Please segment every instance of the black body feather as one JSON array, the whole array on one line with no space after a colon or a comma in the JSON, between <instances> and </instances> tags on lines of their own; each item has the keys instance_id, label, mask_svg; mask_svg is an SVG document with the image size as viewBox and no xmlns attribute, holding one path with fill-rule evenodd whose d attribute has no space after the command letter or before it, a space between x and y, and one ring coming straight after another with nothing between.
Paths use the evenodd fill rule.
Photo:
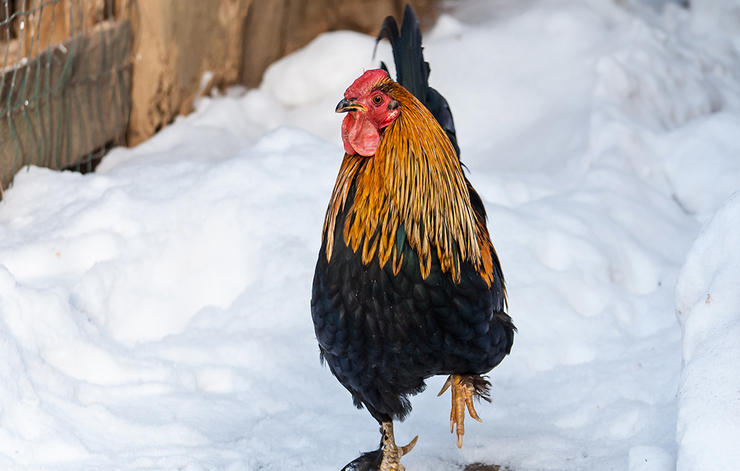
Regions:
<instances>
[{"instance_id":1,"label":"black body feather","mask_svg":"<svg viewBox=\"0 0 740 471\"><path fill-rule=\"evenodd\" d=\"M422 278L417 257L404 236L397 237L404 253L403 267L395 276L390 263L381 269L377 257L364 266L360 256L344 243L342 232L345 214L338 217L334 238L334 250L330 263L326 258L323 244L316 268L311 302L313 320L322 358L340 382L350 391L356 406L365 406L379 422L396 419L403 420L410 410L410 404L406 396L424 390L424 379L434 375L449 374L484 374L498 364L512 348L514 327L504 310L503 280L497 258L495 282L489 287L471 265L464 262L459 285L441 270L439 261L433 256L431 273L426 279ZM354 196L350 194L347 201L348 208Z\"/></svg>"}]
</instances>

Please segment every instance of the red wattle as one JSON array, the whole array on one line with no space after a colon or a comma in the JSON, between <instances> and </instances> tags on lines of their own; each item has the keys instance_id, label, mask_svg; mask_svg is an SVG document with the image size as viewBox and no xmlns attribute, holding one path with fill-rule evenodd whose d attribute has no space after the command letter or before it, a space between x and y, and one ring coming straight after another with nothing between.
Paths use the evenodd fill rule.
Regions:
<instances>
[{"instance_id":1,"label":"red wattle","mask_svg":"<svg viewBox=\"0 0 740 471\"><path fill-rule=\"evenodd\" d=\"M342 138L345 152L351 155L358 154L365 157L369 157L375 155L379 142L380 137L377 128L370 121L365 112L349 112L345 117L342 124Z\"/></svg>"}]
</instances>

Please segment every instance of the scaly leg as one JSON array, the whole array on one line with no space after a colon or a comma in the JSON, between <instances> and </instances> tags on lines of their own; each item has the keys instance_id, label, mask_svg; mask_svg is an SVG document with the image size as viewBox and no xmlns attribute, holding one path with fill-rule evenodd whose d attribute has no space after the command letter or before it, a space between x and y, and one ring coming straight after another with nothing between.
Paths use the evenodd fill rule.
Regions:
<instances>
[{"instance_id":1,"label":"scaly leg","mask_svg":"<svg viewBox=\"0 0 740 471\"><path fill-rule=\"evenodd\" d=\"M405 471L404 467L400 462L401 457L408 454L414 447L418 438L418 434L407 446L398 447L395 442L392 421L382 422L381 426L382 440L381 438L382 460L378 471Z\"/></svg>"},{"instance_id":2,"label":"scaly leg","mask_svg":"<svg viewBox=\"0 0 740 471\"><path fill-rule=\"evenodd\" d=\"M365 453L345 466L341 471L404 471L404 466L400 464L401 457L407 455L413 448L417 442L418 436L405 446L399 447L395 444L392 421L382 422L380 431L382 435L380 446L377 450Z\"/></svg>"},{"instance_id":3,"label":"scaly leg","mask_svg":"<svg viewBox=\"0 0 740 471\"><path fill-rule=\"evenodd\" d=\"M454 432L456 426L457 432L457 445L460 449L463 443L465 411L466 407L471 417L480 422L482 421L475 410L473 402L473 398L482 399L491 402L489 390L490 390L490 381L479 375L450 375L438 395L439 397L448 389L452 386L452 404L450 418L450 433Z\"/></svg>"}]
</instances>

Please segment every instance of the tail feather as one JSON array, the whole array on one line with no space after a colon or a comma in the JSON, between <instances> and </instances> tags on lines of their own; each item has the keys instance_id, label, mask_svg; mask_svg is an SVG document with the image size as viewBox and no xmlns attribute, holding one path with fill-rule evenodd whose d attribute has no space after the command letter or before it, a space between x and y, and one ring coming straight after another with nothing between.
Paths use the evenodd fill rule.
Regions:
<instances>
[{"instance_id":1,"label":"tail feather","mask_svg":"<svg viewBox=\"0 0 740 471\"><path fill-rule=\"evenodd\" d=\"M388 39L392 46L395 61L396 57L396 50L398 47L398 43L400 36L397 24L394 17L387 15L376 38L375 46L373 52L373 58L375 57L377 50L378 43L383 39ZM387 70L387 66L383 68ZM386 65L381 62L384 66Z\"/></svg>"},{"instance_id":2,"label":"tail feather","mask_svg":"<svg viewBox=\"0 0 740 471\"><path fill-rule=\"evenodd\" d=\"M388 16L385 19L377 36L373 52L373 60L377 52L377 46L382 39L387 39L391 44L394 57L394 61L396 61L395 54L396 56L396 50L399 48L398 43L400 36L395 18ZM387 72L390 72L385 62L381 61L380 63L380 67Z\"/></svg>"},{"instance_id":3,"label":"tail feather","mask_svg":"<svg viewBox=\"0 0 740 471\"><path fill-rule=\"evenodd\" d=\"M375 48L381 40L386 39L390 42L396 67L397 82L401 84L410 92L425 104L428 87L429 65L423 59L422 37L418 20L411 6L407 4L405 8L400 33L396 20L391 16L386 17L376 38Z\"/></svg>"},{"instance_id":4,"label":"tail feather","mask_svg":"<svg viewBox=\"0 0 740 471\"><path fill-rule=\"evenodd\" d=\"M457 142L454 122L450 108L444 97L437 91L429 86L428 81L430 70L429 64L425 61L423 56L422 37L419 22L411 6L407 4L405 10L400 32L396 20L390 16L385 19L376 38L375 49L381 40L386 39L390 42L392 48L397 77L396 81L409 91L427 107L439 123L448 136L459 158L460 152ZM381 62L381 67L387 71L387 66Z\"/></svg>"}]
</instances>

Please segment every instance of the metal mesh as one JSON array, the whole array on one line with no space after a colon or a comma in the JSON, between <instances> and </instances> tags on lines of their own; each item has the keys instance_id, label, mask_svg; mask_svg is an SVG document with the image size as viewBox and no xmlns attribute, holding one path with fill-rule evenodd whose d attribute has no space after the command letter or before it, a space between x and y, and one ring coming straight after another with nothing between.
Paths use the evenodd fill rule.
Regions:
<instances>
[{"instance_id":1,"label":"metal mesh","mask_svg":"<svg viewBox=\"0 0 740 471\"><path fill-rule=\"evenodd\" d=\"M129 113L131 29L127 6L120 0L0 0L0 177L5 187L22 166L32 165L90 171L105 150L123 138Z\"/></svg>"}]
</instances>

